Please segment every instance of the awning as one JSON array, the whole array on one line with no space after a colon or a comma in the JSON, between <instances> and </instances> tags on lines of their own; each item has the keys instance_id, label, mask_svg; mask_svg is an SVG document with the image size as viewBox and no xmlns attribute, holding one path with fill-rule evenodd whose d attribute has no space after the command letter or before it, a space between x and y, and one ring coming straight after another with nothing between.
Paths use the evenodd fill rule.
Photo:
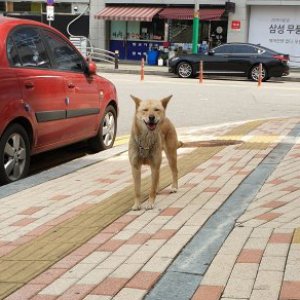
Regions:
<instances>
[{"instance_id":1,"label":"awning","mask_svg":"<svg viewBox=\"0 0 300 300\"><path fill-rule=\"evenodd\" d=\"M194 9L192 8L164 8L159 14L159 18L164 19L186 20L192 20L194 17ZM200 9L199 12L199 18L201 21L205 21L220 20L223 13L224 13L225 9L220 9L214 8L216 9Z\"/></svg>"},{"instance_id":2,"label":"awning","mask_svg":"<svg viewBox=\"0 0 300 300\"><path fill-rule=\"evenodd\" d=\"M106 7L95 15L95 18L99 19L108 20L112 20L117 21L115 20L130 21L142 21L151 22L153 17L160 11L162 10L161 8L149 7L138 7L116 6L112 6L110 7Z\"/></svg>"}]
</instances>

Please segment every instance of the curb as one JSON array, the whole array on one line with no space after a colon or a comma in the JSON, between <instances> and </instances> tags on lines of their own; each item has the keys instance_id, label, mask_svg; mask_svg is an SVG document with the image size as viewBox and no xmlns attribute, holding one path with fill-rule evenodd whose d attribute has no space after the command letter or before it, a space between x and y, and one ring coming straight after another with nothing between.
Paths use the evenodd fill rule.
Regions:
<instances>
[{"instance_id":1,"label":"curb","mask_svg":"<svg viewBox=\"0 0 300 300\"><path fill-rule=\"evenodd\" d=\"M102 69L100 66L98 69L98 73L123 74L141 75L139 70L135 70L107 69ZM144 74L147 75L161 76L173 78L178 78L175 74L157 70L146 70L146 67L144 70ZM299 73L299 77L283 76L285 77L276 77L272 78L272 81L285 81L296 82L300 82L300 71ZM226 79L232 79L241 78L239 77L233 77L227 76ZM206 79L210 79L211 78L206 75L204 75L205 80ZM216 77L221 79L225 76L220 76ZM215 77L212 79L215 79L216 75L212 75Z\"/></svg>"},{"instance_id":2,"label":"curb","mask_svg":"<svg viewBox=\"0 0 300 300\"><path fill-rule=\"evenodd\" d=\"M127 151L127 145L121 145L95 154L91 154L87 156L81 157L63 164L41 172L9 184L1 186L0 193L0 199L24 190L46 182L52 180L53 180L71 173L83 168L87 167L115 156L117 156Z\"/></svg>"}]
</instances>

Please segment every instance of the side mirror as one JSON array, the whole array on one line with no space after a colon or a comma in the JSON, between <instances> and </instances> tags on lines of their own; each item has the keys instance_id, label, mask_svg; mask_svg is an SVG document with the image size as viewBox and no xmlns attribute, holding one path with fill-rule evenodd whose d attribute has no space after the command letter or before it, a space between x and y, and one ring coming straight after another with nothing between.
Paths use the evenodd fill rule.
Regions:
<instances>
[{"instance_id":1,"label":"side mirror","mask_svg":"<svg viewBox=\"0 0 300 300\"><path fill-rule=\"evenodd\" d=\"M96 62L90 61L88 61L87 67L87 71L88 75L95 75L97 71L97 67L95 63Z\"/></svg>"},{"instance_id":2,"label":"side mirror","mask_svg":"<svg viewBox=\"0 0 300 300\"><path fill-rule=\"evenodd\" d=\"M215 53L215 51L211 49L212 50L209 50L208 54L210 55L214 55Z\"/></svg>"}]
</instances>

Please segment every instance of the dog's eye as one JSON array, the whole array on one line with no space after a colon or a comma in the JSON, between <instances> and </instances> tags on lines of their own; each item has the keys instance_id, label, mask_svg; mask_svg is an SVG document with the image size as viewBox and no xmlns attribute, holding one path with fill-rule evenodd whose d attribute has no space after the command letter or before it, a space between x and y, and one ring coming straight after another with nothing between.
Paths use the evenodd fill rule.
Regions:
<instances>
[{"instance_id":1,"label":"dog's eye","mask_svg":"<svg viewBox=\"0 0 300 300\"><path fill-rule=\"evenodd\" d=\"M153 110L157 112L161 110L157 108L155 108L155 109Z\"/></svg>"},{"instance_id":2,"label":"dog's eye","mask_svg":"<svg viewBox=\"0 0 300 300\"><path fill-rule=\"evenodd\" d=\"M148 112L150 110L146 108L142 110L145 112Z\"/></svg>"}]
</instances>

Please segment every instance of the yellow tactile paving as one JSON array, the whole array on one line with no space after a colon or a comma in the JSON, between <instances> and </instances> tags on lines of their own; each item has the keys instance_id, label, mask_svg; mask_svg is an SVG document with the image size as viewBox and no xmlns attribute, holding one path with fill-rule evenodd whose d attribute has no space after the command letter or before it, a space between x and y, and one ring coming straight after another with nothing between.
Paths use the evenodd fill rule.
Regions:
<instances>
[{"instance_id":1,"label":"yellow tactile paving","mask_svg":"<svg viewBox=\"0 0 300 300\"><path fill-rule=\"evenodd\" d=\"M239 147L240 150L245 149L249 150L256 149L263 150L267 149L270 145L270 144L278 142L279 138L280 137L275 135L273 136L256 136L250 139L245 143Z\"/></svg>"},{"instance_id":2,"label":"yellow tactile paving","mask_svg":"<svg viewBox=\"0 0 300 300\"><path fill-rule=\"evenodd\" d=\"M293 238L292 244L293 243L297 243L298 244L299 243L300 245L300 228L297 228L295 231Z\"/></svg>"},{"instance_id":3,"label":"yellow tactile paving","mask_svg":"<svg viewBox=\"0 0 300 300\"><path fill-rule=\"evenodd\" d=\"M58 225L34 240L27 243L19 247L10 253L0 258L0 300L13 292L61 259L82 245L97 234L108 225L130 210L133 203L134 192L132 185L120 191L98 204L84 211L79 215ZM213 147L197 148L190 153L186 154L179 158L178 163L179 177L183 176L202 163L206 161L220 151L226 146ZM168 166L161 168L160 185L160 190L171 184L171 173ZM250 125L245 124L239 127L241 134L246 134L264 122L250 122ZM145 192L149 190L150 184L150 175L142 180L143 201L149 196ZM239 130L237 127L235 131L238 136Z\"/></svg>"},{"instance_id":4,"label":"yellow tactile paving","mask_svg":"<svg viewBox=\"0 0 300 300\"><path fill-rule=\"evenodd\" d=\"M245 135L249 133L255 129L259 126L267 122L266 120L258 120L254 121L248 122L232 129L230 131L223 135L219 137L219 139L226 140L239 140Z\"/></svg>"}]
</instances>

